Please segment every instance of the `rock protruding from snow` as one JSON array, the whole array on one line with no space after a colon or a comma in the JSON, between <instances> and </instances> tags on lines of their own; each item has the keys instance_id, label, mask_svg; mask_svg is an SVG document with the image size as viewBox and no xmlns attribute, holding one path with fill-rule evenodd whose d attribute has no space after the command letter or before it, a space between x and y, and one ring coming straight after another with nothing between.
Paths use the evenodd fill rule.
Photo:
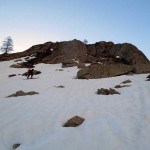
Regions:
<instances>
[{"instance_id":1,"label":"rock protruding from snow","mask_svg":"<svg viewBox=\"0 0 150 150\"><path fill-rule=\"evenodd\" d=\"M125 84L133 82L132 81L128 79L128 80L123 81L122 84Z\"/></svg>"},{"instance_id":2,"label":"rock protruding from snow","mask_svg":"<svg viewBox=\"0 0 150 150\"><path fill-rule=\"evenodd\" d=\"M81 117L76 115L76 116L73 117L66 122L63 126L64 127L76 127L82 124L85 119L84 119Z\"/></svg>"},{"instance_id":3,"label":"rock protruding from snow","mask_svg":"<svg viewBox=\"0 0 150 150\"><path fill-rule=\"evenodd\" d=\"M66 88L62 85L58 85L60 86L54 86L57 88Z\"/></svg>"},{"instance_id":4,"label":"rock protruding from snow","mask_svg":"<svg viewBox=\"0 0 150 150\"><path fill-rule=\"evenodd\" d=\"M30 95L38 94L40 93L34 91L26 92L25 92L21 90L19 91L18 91L15 93L8 96L6 97L14 97L23 96Z\"/></svg>"},{"instance_id":5,"label":"rock protruding from snow","mask_svg":"<svg viewBox=\"0 0 150 150\"><path fill-rule=\"evenodd\" d=\"M17 144L19 143L15 144L12 146L14 150L18 148L21 144Z\"/></svg>"},{"instance_id":6,"label":"rock protruding from snow","mask_svg":"<svg viewBox=\"0 0 150 150\"><path fill-rule=\"evenodd\" d=\"M130 87L130 85L117 85L113 88L121 88L126 87Z\"/></svg>"},{"instance_id":7,"label":"rock protruding from snow","mask_svg":"<svg viewBox=\"0 0 150 150\"><path fill-rule=\"evenodd\" d=\"M121 94L114 89L110 88L108 89L102 88L100 88L102 89L98 89L97 94L100 95L108 95L119 94Z\"/></svg>"},{"instance_id":8,"label":"rock protruding from snow","mask_svg":"<svg viewBox=\"0 0 150 150\"><path fill-rule=\"evenodd\" d=\"M129 65L121 64L113 64L107 65L97 64L93 64L95 65L91 65L87 67L80 69L77 74L77 78L80 79L94 79L101 78L112 77L121 75L126 74L128 74L133 71L133 67Z\"/></svg>"},{"instance_id":9,"label":"rock protruding from snow","mask_svg":"<svg viewBox=\"0 0 150 150\"><path fill-rule=\"evenodd\" d=\"M17 75L15 74L10 74L12 75L8 75L8 77L13 77Z\"/></svg>"}]
</instances>

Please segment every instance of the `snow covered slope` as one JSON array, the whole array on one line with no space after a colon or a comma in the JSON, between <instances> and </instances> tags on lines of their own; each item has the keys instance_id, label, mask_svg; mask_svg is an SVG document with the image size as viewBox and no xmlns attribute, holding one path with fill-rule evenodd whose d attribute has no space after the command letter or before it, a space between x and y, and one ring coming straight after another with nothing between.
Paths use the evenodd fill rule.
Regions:
<instances>
[{"instance_id":1,"label":"snow covered slope","mask_svg":"<svg viewBox=\"0 0 150 150\"><path fill-rule=\"evenodd\" d=\"M16 149L19 150L95 150L150 150L150 81L145 81L147 74L130 76L123 76L110 78L86 80L80 80L75 78L78 70L77 67L67 68L63 69L63 71L57 71L61 68L61 64L56 65L40 64L35 67L35 69L41 71L42 73L34 77L39 77L38 79L28 80L22 76L16 76L8 79L8 75L15 73L20 74L24 73L27 69L20 69L10 68L9 66L13 64L13 60L6 62L0 62L0 72L1 70L0 79L0 150L11 150L13 145L20 142L21 146ZM116 89L122 94L118 95L97 95L96 93L98 88L112 88L116 85L129 78L132 82L128 84L132 86ZM66 121L76 115L83 117L85 120L79 127L70 127L68 128L62 127ZM5 97L16 92L16 91L21 90L26 92L35 91L39 93L38 95L6 98ZM63 84L64 88L57 88L55 87Z\"/></svg>"}]
</instances>

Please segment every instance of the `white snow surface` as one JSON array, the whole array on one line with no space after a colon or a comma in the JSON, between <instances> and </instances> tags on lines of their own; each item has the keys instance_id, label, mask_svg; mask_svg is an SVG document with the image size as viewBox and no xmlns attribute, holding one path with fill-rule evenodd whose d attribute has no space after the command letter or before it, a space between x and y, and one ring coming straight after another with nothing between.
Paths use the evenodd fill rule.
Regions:
<instances>
[{"instance_id":1,"label":"white snow surface","mask_svg":"<svg viewBox=\"0 0 150 150\"><path fill-rule=\"evenodd\" d=\"M20 68L22 69L9 68L10 65L14 64L14 61L7 61L3 62L0 62L0 139L0 150L12 150L12 146L18 142L22 145L16 149L19 150L95 150L150 150L150 81L145 81L148 74L137 75L129 76L125 75L117 77L98 79L94 79L86 80L76 79L76 75L78 70L77 67L66 68L61 71L57 71L61 68L61 64L54 65L48 64L40 64L36 65L35 69L41 71L42 73L33 77L39 77L38 79L28 80L24 76L18 75L14 77L8 78L8 75L13 74L22 74L28 70ZM112 88L116 85L128 79L131 79L130 87L126 87L118 89L115 89L121 93L120 95L97 95L96 93L99 88ZM77 115L85 119L85 120L79 127L63 127L63 124L69 119ZM14 97L7 98L5 97L19 90L22 90L26 92L33 91L39 92L38 95ZM57 88L54 86L58 86L63 84L64 88Z\"/></svg>"}]
</instances>

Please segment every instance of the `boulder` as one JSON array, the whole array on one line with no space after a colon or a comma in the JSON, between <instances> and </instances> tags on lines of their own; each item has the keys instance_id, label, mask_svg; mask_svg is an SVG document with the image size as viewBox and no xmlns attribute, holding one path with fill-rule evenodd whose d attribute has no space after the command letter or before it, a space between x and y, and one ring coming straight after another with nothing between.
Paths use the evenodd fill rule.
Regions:
<instances>
[{"instance_id":1,"label":"boulder","mask_svg":"<svg viewBox=\"0 0 150 150\"><path fill-rule=\"evenodd\" d=\"M89 65L91 66L80 69L77 73L77 78L80 79L95 79L99 78L112 77L121 75L131 73L129 72L133 72L133 67L129 65L121 64L114 64L116 65L112 64L108 65L100 64L95 64L93 65Z\"/></svg>"},{"instance_id":2,"label":"boulder","mask_svg":"<svg viewBox=\"0 0 150 150\"><path fill-rule=\"evenodd\" d=\"M84 119L81 117L76 115L76 116L73 117L66 122L63 126L64 127L76 127L82 124L85 119Z\"/></svg>"},{"instance_id":3,"label":"boulder","mask_svg":"<svg viewBox=\"0 0 150 150\"><path fill-rule=\"evenodd\" d=\"M75 61L68 59L69 60L64 60L62 63L62 68L71 67L77 66L77 63Z\"/></svg>"},{"instance_id":4,"label":"boulder","mask_svg":"<svg viewBox=\"0 0 150 150\"><path fill-rule=\"evenodd\" d=\"M12 146L14 150L18 148L21 144L17 144L19 143L15 144Z\"/></svg>"}]
</instances>

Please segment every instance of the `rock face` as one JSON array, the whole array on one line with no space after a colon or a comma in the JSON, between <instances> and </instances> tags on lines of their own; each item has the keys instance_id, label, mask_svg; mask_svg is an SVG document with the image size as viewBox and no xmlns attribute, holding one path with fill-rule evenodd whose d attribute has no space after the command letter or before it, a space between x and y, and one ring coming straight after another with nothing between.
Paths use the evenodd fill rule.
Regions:
<instances>
[{"instance_id":1,"label":"rock face","mask_svg":"<svg viewBox=\"0 0 150 150\"><path fill-rule=\"evenodd\" d=\"M92 65L88 67L82 68L82 69L78 71L77 75L78 79L94 79L101 78L110 77L117 76L130 73L131 71L132 73L134 69L133 68L131 65L120 64L116 64L104 65L95 64L93 65Z\"/></svg>"},{"instance_id":2,"label":"rock face","mask_svg":"<svg viewBox=\"0 0 150 150\"><path fill-rule=\"evenodd\" d=\"M21 68L25 68L33 66L39 63L45 63L50 64L63 63L63 67L68 67L76 65L79 65L76 63L65 63L65 61L71 61L74 59L81 63L88 63L92 64L97 63L102 64L96 67L92 65L89 67L82 67L82 71L81 72L80 70L78 74L79 78L84 78L85 75L87 79L88 78L95 78L108 77L120 75L129 73L130 72L138 74L139 73L150 73L150 63L148 59L146 57L138 48L133 45L129 43L117 44L112 43L114 42L109 42L101 41L94 44L86 44L76 39L71 41L55 42L57 43L50 42L46 42L46 43L33 46L27 50L23 52L11 54L4 54L0 55L0 61L4 61L14 59L18 59L22 57L33 56L33 54L35 58L29 59L27 59L27 62L18 63L10 67ZM96 72L95 69L99 69ZM94 75L92 72L94 69Z\"/></svg>"}]
</instances>

